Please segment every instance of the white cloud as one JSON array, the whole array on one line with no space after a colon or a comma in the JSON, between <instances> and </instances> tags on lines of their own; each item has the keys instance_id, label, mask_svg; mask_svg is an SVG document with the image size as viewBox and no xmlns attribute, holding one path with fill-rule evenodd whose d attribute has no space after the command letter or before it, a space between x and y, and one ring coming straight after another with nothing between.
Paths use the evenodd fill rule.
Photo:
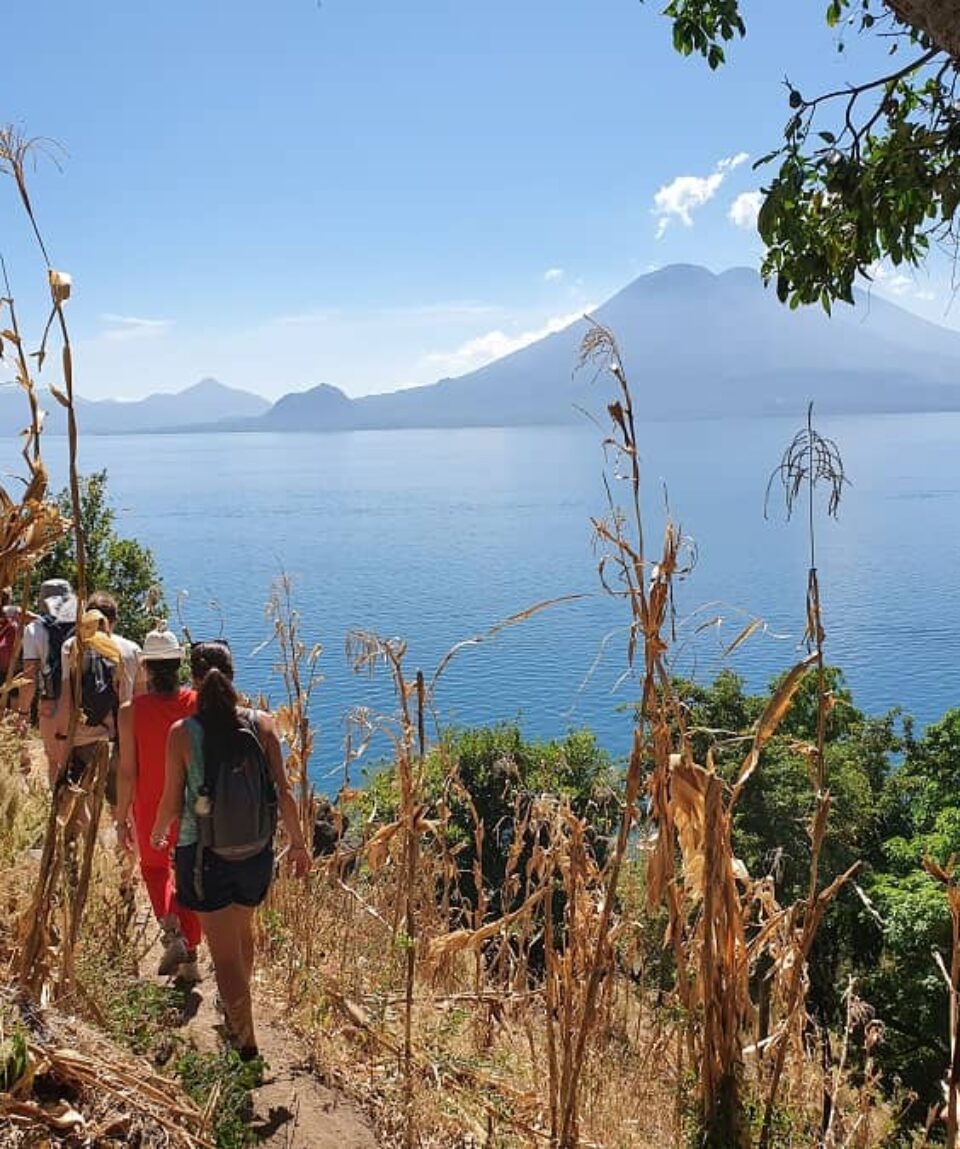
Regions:
<instances>
[{"instance_id":1,"label":"white cloud","mask_svg":"<svg viewBox=\"0 0 960 1149\"><path fill-rule=\"evenodd\" d=\"M563 279L565 272L563 268L556 267L552 267L545 272L543 277L546 282L557 282Z\"/></svg>"},{"instance_id":2,"label":"white cloud","mask_svg":"<svg viewBox=\"0 0 960 1149\"><path fill-rule=\"evenodd\" d=\"M693 226L692 213L710 201L717 193L727 174L749 159L748 153L742 152L720 160L711 174L703 177L686 175L676 177L672 182L661 187L655 194L653 213L658 219L656 238L661 238L672 220L678 219L685 227Z\"/></svg>"},{"instance_id":3,"label":"white cloud","mask_svg":"<svg viewBox=\"0 0 960 1149\"><path fill-rule=\"evenodd\" d=\"M933 294L928 291L920 292L912 276L892 269L879 262L872 265L869 271L869 277L878 288L884 293L899 298L910 296L928 301L933 299Z\"/></svg>"},{"instance_id":4,"label":"white cloud","mask_svg":"<svg viewBox=\"0 0 960 1149\"><path fill-rule=\"evenodd\" d=\"M736 226L745 230L755 230L759 211L762 201L762 193L758 190L739 194L732 203L728 212L728 219Z\"/></svg>"},{"instance_id":5,"label":"white cloud","mask_svg":"<svg viewBox=\"0 0 960 1149\"><path fill-rule=\"evenodd\" d=\"M451 352L436 352L425 356L423 362L443 375L453 377L467 373L521 349L551 334L561 331L593 310L595 305L590 304L575 312L551 318L540 328L512 335L500 330L495 330L468 340Z\"/></svg>"},{"instance_id":6,"label":"white cloud","mask_svg":"<svg viewBox=\"0 0 960 1149\"><path fill-rule=\"evenodd\" d=\"M103 338L109 341L122 342L156 337L165 333L172 325L173 320L144 318L133 316L126 316L113 313L104 313L99 317L107 327L103 334Z\"/></svg>"}]
</instances>

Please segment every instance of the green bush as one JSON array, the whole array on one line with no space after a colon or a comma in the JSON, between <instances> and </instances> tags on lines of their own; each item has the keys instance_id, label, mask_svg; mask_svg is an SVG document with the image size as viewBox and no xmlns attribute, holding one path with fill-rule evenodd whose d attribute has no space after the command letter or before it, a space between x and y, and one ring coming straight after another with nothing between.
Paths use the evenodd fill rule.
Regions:
<instances>
[{"instance_id":1,"label":"green bush","mask_svg":"<svg viewBox=\"0 0 960 1149\"><path fill-rule=\"evenodd\" d=\"M471 910L478 904L474 868L477 858L476 827L478 820L484 831L480 869L490 915L495 916L513 909L520 894L503 897L507 858L533 802L543 793L568 799L573 811L589 823L588 838L600 863L605 860L611 835L616 834L621 812L621 777L590 731L573 731L560 741L525 741L515 723L450 731L424 761L424 798L434 810L442 800L448 811L446 835L449 847L458 849L459 888L464 910ZM375 810L378 820L389 823L398 815L399 793L395 768L389 767L374 776L360 801L367 816ZM534 846L534 835L528 832L520 851L520 873Z\"/></svg>"}]
</instances>

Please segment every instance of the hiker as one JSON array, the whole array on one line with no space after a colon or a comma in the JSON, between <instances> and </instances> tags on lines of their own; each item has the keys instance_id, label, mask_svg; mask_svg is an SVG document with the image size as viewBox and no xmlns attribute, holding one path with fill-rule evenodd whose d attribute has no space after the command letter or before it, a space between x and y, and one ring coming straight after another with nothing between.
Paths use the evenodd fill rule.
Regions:
<instances>
[{"instance_id":1,"label":"hiker","mask_svg":"<svg viewBox=\"0 0 960 1149\"><path fill-rule=\"evenodd\" d=\"M76 684L74 677L77 644L75 635L64 641L61 656L62 683L56 718L58 741L66 742L75 706L80 711L75 731L71 760L61 771L71 783L78 782L100 746L109 742L110 750L105 795L108 806L116 807L117 733L117 713L120 705L130 700L140 688L140 646L114 633L118 610L116 601L110 594L100 591L89 596L82 620L85 643L91 644L91 649L85 649L80 677L80 698L75 700ZM104 635L109 642L97 642L97 634Z\"/></svg>"},{"instance_id":2,"label":"hiker","mask_svg":"<svg viewBox=\"0 0 960 1149\"><path fill-rule=\"evenodd\" d=\"M38 597L39 615L25 626L22 644L23 673L24 683L21 687L17 705L19 733L24 737L29 726L34 702L38 695L37 710L39 732L44 747L51 789L56 782L62 765L63 745L57 738L57 707L62 684L61 659L63 642L73 633L76 616L76 600L69 582L61 578L51 578L41 584Z\"/></svg>"},{"instance_id":3,"label":"hiker","mask_svg":"<svg viewBox=\"0 0 960 1149\"><path fill-rule=\"evenodd\" d=\"M342 877L353 872L358 861L358 843L348 836L350 822L349 817L326 798L320 798L317 802L312 834L312 854L314 859L333 858L336 872Z\"/></svg>"},{"instance_id":4,"label":"hiker","mask_svg":"<svg viewBox=\"0 0 960 1149\"><path fill-rule=\"evenodd\" d=\"M217 984L231 1040L244 1061L259 1056L252 1014L251 985L254 957L253 913L267 895L274 870L273 836L278 808L291 843L290 861L297 876L305 876L312 866L284 766L277 728L270 713L239 708L231 651L222 639L191 646L191 673L198 693L197 714L172 726L167 743L165 787L151 837L153 848L165 848L171 823L179 818L179 835L174 858L179 904L197 911L213 961Z\"/></svg>"},{"instance_id":5,"label":"hiker","mask_svg":"<svg viewBox=\"0 0 960 1149\"><path fill-rule=\"evenodd\" d=\"M163 930L163 951L157 972L162 976L175 975L183 982L200 981L196 950L201 938L201 925L196 913L181 906L177 900L173 877L171 847L176 845L176 825L170 830L169 846L159 851L151 845L150 837L164 788L166 742L171 725L193 714L196 708L196 691L178 684L183 651L174 633L161 629L146 634L141 659L146 671L147 689L120 705L118 717L120 751L115 819L118 842L125 849L138 852L140 870L156 917Z\"/></svg>"},{"instance_id":6,"label":"hiker","mask_svg":"<svg viewBox=\"0 0 960 1149\"><path fill-rule=\"evenodd\" d=\"M18 645L22 630L21 610L13 601L13 592L11 587L0 588L0 690L6 684L8 677L15 678L19 659ZM6 695L0 698L0 714L7 709L16 709L17 691L11 689Z\"/></svg>"}]
</instances>

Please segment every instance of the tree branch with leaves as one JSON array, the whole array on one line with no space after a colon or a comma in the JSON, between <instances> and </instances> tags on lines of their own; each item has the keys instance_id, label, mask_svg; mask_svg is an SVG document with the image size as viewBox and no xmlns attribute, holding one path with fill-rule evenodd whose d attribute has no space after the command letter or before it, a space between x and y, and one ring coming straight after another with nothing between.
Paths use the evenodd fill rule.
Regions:
<instances>
[{"instance_id":1,"label":"tree branch with leaves","mask_svg":"<svg viewBox=\"0 0 960 1149\"><path fill-rule=\"evenodd\" d=\"M829 311L835 299L852 303L857 277L871 278L879 260L887 258L895 265L920 266L933 245L942 245L955 260L958 250L958 207L960 203L960 100L956 97L960 53L960 1L951 0L830 0L825 11L826 25L884 41L897 63L885 74L812 97L786 79L788 114L782 144L761 158L754 167L780 166L764 189L757 229L767 248L762 269L764 280L775 283L779 299L793 307L817 302ZM713 70L726 63L729 42L748 35L741 0L673 0L664 11L673 24L674 48L683 55L701 55ZM842 52L846 42L841 34L836 47Z\"/></svg>"}]
</instances>

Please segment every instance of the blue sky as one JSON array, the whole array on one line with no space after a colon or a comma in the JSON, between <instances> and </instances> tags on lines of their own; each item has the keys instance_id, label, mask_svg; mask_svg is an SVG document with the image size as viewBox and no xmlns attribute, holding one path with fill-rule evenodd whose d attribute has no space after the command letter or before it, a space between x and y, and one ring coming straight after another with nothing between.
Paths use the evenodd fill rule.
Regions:
<instances>
[{"instance_id":1,"label":"blue sky","mask_svg":"<svg viewBox=\"0 0 960 1149\"><path fill-rule=\"evenodd\" d=\"M874 63L854 36L841 56L816 0L748 4L750 36L731 50L732 66L715 73L674 55L660 3L616 0L265 0L142 0L130 5L31 0L6 12L2 118L62 144L61 170L41 160L31 186L53 261L75 277L71 314L81 394L94 398L179 390L207 374L272 397L327 381L354 395L422 383L471 369L574 316L654 266L681 260L722 267L759 261L759 242L750 228L750 196L762 180L748 161L775 146L785 117L784 73L807 92L856 80ZM3 246L23 313L36 324L43 281L10 186L5 186ZM888 273L879 288L926 316L957 327L944 272L909 279Z\"/></svg>"}]
</instances>

